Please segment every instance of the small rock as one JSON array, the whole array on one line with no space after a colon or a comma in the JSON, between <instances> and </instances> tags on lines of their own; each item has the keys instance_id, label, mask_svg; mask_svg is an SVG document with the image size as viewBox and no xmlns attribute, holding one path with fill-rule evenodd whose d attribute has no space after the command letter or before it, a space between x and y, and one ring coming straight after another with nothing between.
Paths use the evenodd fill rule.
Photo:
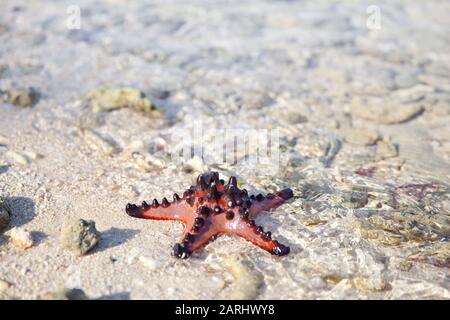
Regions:
<instances>
[{"instance_id":1,"label":"small rock","mask_svg":"<svg viewBox=\"0 0 450 320\"><path fill-rule=\"evenodd\" d=\"M312 158L319 158L324 157L327 152L330 148L329 143L328 141L320 141L318 142L316 141L312 143L306 143L302 140L297 143L296 148L300 152L303 157Z\"/></svg>"},{"instance_id":2,"label":"small rock","mask_svg":"<svg viewBox=\"0 0 450 320\"><path fill-rule=\"evenodd\" d=\"M385 140L381 140L377 142L376 157L377 159L382 160L390 158L393 158L398 156L398 147L389 141Z\"/></svg>"},{"instance_id":3,"label":"small rock","mask_svg":"<svg viewBox=\"0 0 450 320\"><path fill-rule=\"evenodd\" d=\"M20 153L14 151L8 150L5 154L8 159L19 165L25 166L29 164L30 160L24 155Z\"/></svg>"},{"instance_id":4,"label":"small rock","mask_svg":"<svg viewBox=\"0 0 450 320\"><path fill-rule=\"evenodd\" d=\"M13 104L13 105L25 108L34 106L38 102L40 97L40 93L34 88L30 88L26 90L21 90L9 89L5 91L0 90L0 94L3 96L3 100L7 103Z\"/></svg>"},{"instance_id":5,"label":"small rock","mask_svg":"<svg viewBox=\"0 0 450 320\"><path fill-rule=\"evenodd\" d=\"M116 89L108 88L99 88L88 93L85 99L88 106L92 112L101 112L106 111L106 112L122 108L130 108L144 113L149 116L156 117L160 116L160 112L156 108L153 103L149 100L143 92L132 88L120 88Z\"/></svg>"},{"instance_id":6,"label":"small rock","mask_svg":"<svg viewBox=\"0 0 450 320\"><path fill-rule=\"evenodd\" d=\"M77 256L81 256L85 254L90 250L98 243L101 238L100 233L96 230L94 221L88 221L80 219L68 225L63 228L61 232L60 243L62 247L66 249L74 252Z\"/></svg>"},{"instance_id":7,"label":"small rock","mask_svg":"<svg viewBox=\"0 0 450 320\"><path fill-rule=\"evenodd\" d=\"M352 144L359 145L373 145L379 138L379 136L377 132L368 129L362 128L354 128L346 127L348 128L343 128L342 131L344 135L346 141Z\"/></svg>"},{"instance_id":8,"label":"small rock","mask_svg":"<svg viewBox=\"0 0 450 320\"><path fill-rule=\"evenodd\" d=\"M26 157L31 160L37 160L42 158L44 157L40 154L33 151L27 150L25 151L23 151L22 154Z\"/></svg>"},{"instance_id":9,"label":"small rock","mask_svg":"<svg viewBox=\"0 0 450 320\"><path fill-rule=\"evenodd\" d=\"M75 288L73 289L69 289L65 288L58 291L50 293L48 293L42 296L38 297L39 300L89 300L88 296L85 294L83 290Z\"/></svg>"},{"instance_id":10,"label":"small rock","mask_svg":"<svg viewBox=\"0 0 450 320\"><path fill-rule=\"evenodd\" d=\"M10 210L9 206L5 203L4 199L0 196L0 230L1 230L7 227L10 221L11 210Z\"/></svg>"},{"instance_id":11,"label":"small rock","mask_svg":"<svg viewBox=\"0 0 450 320\"><path fill-rule=\"evenodd\" d=\"M126 146L125 151L126 151L131 153L140 151L144 149L145 147L145 143L141 140L135 140L131 142Z\"/></svg>"},{"instance_id":12,"label":"small rock","mask_svg":"<svg viewBox=\"0 0 450 320\"><path fill-rule=\"evenodd\" d=\"M115 152L115 148L114 147L110 142L106 140L97 133L91 130L86 129L88 130L83 130L83 136L84 140L89 147L94 150L106 156L108 156L114 153Z\"/></svg>"},{"instance_id":13,"label":"small rock","mask_svg":"<svg viewBox=\"0 0 450 320\"><path fill-rule=\"evenodd\" d=\"M208 171L208 167L200 157L196 156L195 156L186 161L186 162L183 167L183 171L186 173L192 173L194 174Z\"/></svg>"},{"instance_id":14,"label":"small rock","mask_svg":"<svg viewBox=\"0 0 450 320\"><path fill-rule=\"evenodd\" d=\"M397 266L399 270L406 272L410 271L413 265L410 261L402 261L402 262L397 265L399 266Z\"/></svg>"},{"instance_id":15,"label":"small rock","mask_svg":"<svg viewBox=\"0 0 450 320\"><path fill-rule=\"evenodd\" d=\"M423 85L417 85L415 86L410 88L402 89L397 90L392 93L392 97L393 97L395 101L398 101L402 103L412 103L422 101L428 93L434 91L427 86Z\"/></svg>"},{"instance_id":16,"label":"small rock","mask_svg":"<svg viewBox=\"0 0 450 320\"><path fill-rule=\"evenodd\" d=\"M148 153L143 154L139 152L133 152L132 154L132 158L139 169L144 172L149 172L163 169L165 166L165 162L162 160Z\"/></svg>"},{"instance_id":17,"label":"small rock","mask_svg":"<svg viewBox=\"0 0 450 320\"><path fill-rule=\"evenodd\" d=\"M4 292L6 290L11 286L10 283L4 280L0 279L0 293Z\"/></svg>"},{"instance_id":18,"label":"small rock","mask_svg":"<svg viewBox=\"0 0 450 320\"><path fill-rule=\"evenodd\" d=\"M10 235L12 243L16 246L24 250L25 250L33 246L34 242L31 233L25 229L15 227L10 231Z\"/></svg>"},{"instance_id":19,"label":"small rock","mask_svg":"<svg viewBox=\"0 0 450 320\"><path fill-rule=\"evenodd\" d=\"M368 120L381 124L393 124L402 123L408 121L422 113L424 111L424 107L419 104L392 104L382 100L377 103L361 101L361 99L355 98L352 103L351 108L351 114L356 117L362 118Z\"/></svg>"},{"instance_id":20,"label":"small rock","mask_svg":"<svg viewBox=\"0 0 450 320\"><path fill-rule=\"evenodd\" d=\"M348 192L344 192L341 196L341 204L349 208L356 209L364 207L368 202L368 194L367 192L357 191L350 191Z\"/></svg>"}]
</instances>

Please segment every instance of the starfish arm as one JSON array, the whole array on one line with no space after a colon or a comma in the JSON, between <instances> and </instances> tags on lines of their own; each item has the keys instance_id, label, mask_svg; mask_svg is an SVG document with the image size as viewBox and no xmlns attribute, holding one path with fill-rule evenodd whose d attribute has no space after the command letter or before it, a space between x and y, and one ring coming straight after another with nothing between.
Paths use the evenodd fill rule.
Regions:
<instances>
[{"instance_id":1,"label":"starfish arm","mask_svg":"<svg viewBox=\"0 0 450 320\"><path fill-rule=\"evenodd\" d=\"M291 189L285 189L275 194L263 196L261 195L256 196L252 201L252 203L249 216L252 218L259 214L260 212L265 211L276 208L284 203L288 200L293 197L293 193Z\"/></svg>"},{"instance_id":2,"label":"starfish arm","mask_svg":"<svg viewBox=\"0 0 450 320\"><path fill-rule=\"evenodd\" d=\"M219 233L209 226L205 225L199 228L194 224L191 229L187 228L186 229L179 243L175 244L173 248L173 256L184 259L188 257L195 251L202 247L206 244L216 236Z\"/></svg>"},{"instance_id":3,"label":"starfish arm","mask_svg":"<svg viewBox=\"0 0 450 320\"><path fill-rule=\"evenodd\" d=\"M126 209L127 214L133 217L146 219L165 220L176 220L186 222L186 219L189 215L192 210L192 208L189 204L182 200L176 201L170 203L164 198L162 203L160 205L155 199L151 205L147 204L145 201L139 206L132 204L127 204Z\"/></svg>"},{"instance_id":4,"label":"starfish arm","mask_svg":"<svg viewBox=\"0 0 450 320\"><path fill-rule=\"evenodd\" d=\"M264 232L262 226L257 226L253 220L243 218L239 218L234 220L226 225L225 231L239 236L250 242L271 253L272 254L280 256L288 254L291 249L287 246L286 246L271 238L271 232Z\"/></svg>"}]
</instances>

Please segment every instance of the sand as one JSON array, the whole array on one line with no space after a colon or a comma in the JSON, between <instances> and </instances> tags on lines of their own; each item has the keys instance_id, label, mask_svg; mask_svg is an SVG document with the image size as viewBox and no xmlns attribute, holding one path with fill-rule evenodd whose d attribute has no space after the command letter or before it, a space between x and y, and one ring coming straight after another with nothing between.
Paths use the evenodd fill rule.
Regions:
<instances>
[{"instance_id":1,"label":"sand","mask_svg":"<svg viewBox=\"0 0 450 320\"><path fill-rule=\"evenodd\" d=\"M444 1L378 1L381 23L367 22L374 9L371 1L120 1L0 1L0 88L5 97L0 106L0 196L5 198L12 211L10 226L0 234L0 274L2 299L31 299L65 288L78 288L94 299L214 299L245 296L245 280L230 271L242 267L228 267L233 257L245 257L245 272L253 281L249 299L449 299L450 177L450 77L449 4ZM237 237L223 235L183 261L169 255L184 229L181 223L134 219L124 213L126 203L168 197L189 187L202 170L215 170L227 177L234 175L252 193L268 193L288 187L294 189L295 199L256 220L277 239L291 247L290 255L278 258ZM217 129L278 129L280 158L265 165L221 163L210 144L205 145L209 157L204 162L173 157L173 150L182 146L180 139L201 123L208 138ZM160 118L127 107L102 113L92 113L83 100L87 93L100 87L141 89L162 113ZM87 255L79 257L61 247L59 239L63 224L79 218L94 221L103 239ZM34 245L26 251L14 245L9 237L11 227L26 228L33 236ZM67 29L68 5L78 5L81 10L81 29ZM7 94L17 90L30 91L30 86L40 93L39 99L9 100Z\"/></svg>"}]
</instances>

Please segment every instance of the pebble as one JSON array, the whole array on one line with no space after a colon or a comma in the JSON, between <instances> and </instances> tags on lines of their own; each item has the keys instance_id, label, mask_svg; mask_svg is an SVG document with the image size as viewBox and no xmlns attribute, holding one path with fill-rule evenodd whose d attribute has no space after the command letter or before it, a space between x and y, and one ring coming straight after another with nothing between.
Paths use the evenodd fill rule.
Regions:
<instances>
[{"instance_id":1,"label":"pebble","mask_svg":"<svg viewBox=\"0 0 450 320\"><path fill-rule=\"evenodd\" d=\"M8 289L11 285L10 283L4 280L0 279L0 293L1 293Z\"/></svg>"},{"instance_id":2,"label":"pebble","mask_svg":"<svg viewBox=\"0 0 450 320\"><path fill-rule=\"evenodd\" d=\"M377 143L376 154L376 158L380 160L397 157L398 155L398 149L396 145L387 140L379 140Z\"/></svg>"},{"instance_id":3,"label":"pebble","mask_svg":"<svg viewBox=\"0 0 450 320\"><path fill-rule=\"evenodd\" d=\"M396 100L401 102L402 103L411 103L420 101L424 99L426 95L430 93L430 88L426 86L422 85L416 85L416 86L409 88L396 90L392 95L395 99Z\"/></svg>"},{"instance_id":4,"label":"pebble","mask_svg":"<svg viewBox=\"0 0 450 320\"><path fill-rule=\"evenodd\" d=\"M379 104L372 103L372 104L361 101L361 99L354 99L351 108L351 114L356 117L372 121L379 124L393 124L402 123L408 121L422 113L424 111L424 107L420 104L402 104L400 103L396 104L380 101Z\"/></svg>"},{"instance_id":5,"label":"pebble","mask_svg":"<svg viewBox=\"0 0 450 320\"><path fill-rule=\"evenodd\" d=\"M25 229L16 227L10 231L10 237L13 244L18 247L24 250L28 249L32 247L34 243L34 241L31 233Z\"/></svg>"},{"instance_id":6,"label":"pebble","mask_svg":"<svg viewBox=\"0 0 450 320\"><path fill-rule=\"evenodd\" d=\"M122 108L130 108L144 113L149 116L156 117L160 115L160 113L146 95L142 91L132 88L98 88L88 93L85 99L88 107L93 112L107 112Z\"/></svg>"},{"instance_id":7,"label":"pebble","mask_svg":"<svg viewBox=\"0 0 450 320\"><path fill-rule=\"evenodd\" d=\"M26 157L31 160L37 160L42 158L44 157L40 154L33 151L27 150L23 151L22 154Z\"/></svg>"},{"instance_id":8,"label":"pebble","mask_svg":"<svg viewBox=\"0 0 450 320\"><path fill-rule=\"evenodd\" d=\"M324 157L330 147L330 143L328 141L324 141L309 143L305 143L303 140L298 142L297 141L296 148L299 152L300 150L301 155L305 157L312 158L317 158Z\"/></svg>"},{"instance_id":9,"label":"pebble","mask_svg":"<svg viewBox=\"0 0 450 320\"><path fill-rule=\"evenodd\" d=\"M348 208L355 209L361 208L368 204L368 194L367 192L359 191L346 191L348 192L344 192L341 196L341 204Z\"/></svg>"},{"instance_id":10,"label":"pebble","mask_svg":"<svg viewBox=\"0 0 450 320\"><path fill-rule=\"evenodd\" d=\"M40 99L40 95L39 91L34 88L29 88L25 90L8 89L4 91L0 91L0 95L2 95L4 102L12 104L21 107L25 108L34 106Z\"/></svg>"},{"instance_id":11,"label":"pebble","mask_svg":"<svg viewBox=\"0 0 450 320\"><path fill-rule=\"evenodd\" d=\"M81 256L85 254L95 246L99 242L101 238L100 233L96 229L95 222L90 220L88 221L82 219L78 219L78 220L67 225L61 230L60 243L61 246L66 249L74 252L77 256Z\"/></svg>"},{"instance_id":12,"label":"pebble","mask_svg":"<svg viewBox=\"0 0 450 320\"><path fill-rule=\"evenodd\" d=\"M413 266L413 264L409 261L404 261L400 262L397 266L398 269L404 272L406 272L410 271Z\"/></svg>"},{"instance_id":13,"label":"pebble","mask_svg":"<svg viewBox=\"0 0 450 320\"><path fill-rule=\"evenodd\" d=\"M256 270L254 266L243 255L233 254L232 255L225 257L221 263L221 265L231 273L234 279L232 291L226 299L239 300L248 300L255 299L259 294L260 290L264 283L264 279L262 274Z\"/></svg>"},{"instance_id":14,"label":"pebble","mask_svg":"<svg viewBox=\"0 0 450 320\"><path fill-rule=\"evenodd\" d=\"M64 288L55 292L44 294L46 295L40 296L39 295L38 300L89 300L88 296L85 294L83 290L75 288L71 289Z\"/></svg>"},{"instance_id":15,"label":"pebble","mask_svg":"<svg viewBox=\"0 0 450 320\"><path fill-rule=\"evenodd\" d=\"M134 140L128 144L125 149L126 151L130 152L130 153L139 151L144 149L145 147L145 143L141 140Z\"/></svg>"},{"instance_id":16,"label":"pebble","mask_svg":"<svg viewBox=\"0 0 450 320\"><path fill-rule=\"evenodd\" d=\"M186 173L192 173L194 174L208 171L208 167L200 157L196 156L195 156L186 161L186 162L183 167L183 171Z\"/></svg>"},{"instance_id":17,"label":"pebble","mask_svg":"<svg viewBox=\"0 0 450 320\"><path fill-rule=\"evenodd\" d=\"M346 141L352 144L359 145L364 145L366 146L375 144L379 137L378 133L369 129L363 128L354 128L348 127L342 129L342 134L343 132Z\"/></svg>"},{"instance_id":18,"label":"pebble","mask_svg":"<svg viewBox=\"0 0 450 320\"><path fill-rule=\"evenodd\" d=\"M143 154L139 152L133 152L131 156L138 168L143 172L149 172L163 169L165 167L165 163L163 160L156 157L148 153Z\"/></svg>"},{"instance_id":19,"label":"pebble","mask_svg":"<svg viewBox=\"0 0 450 320\"><path fill-rule=\"evenodd\" d=\"M30 162L29 158L22 154L11 150L8 150L5 154L8 159L19 165L25 166L29 164Z\"/></svg>"},{"instance_id":20,"label":"pebble","mask_svg":"<svg viewBox=\"0 0 450 320\"><path fill-rule=\"evenodd\" d=\"M97 133L91 130L87 129L83 131L83 137L86 144L92 149L102 154L103 155L108 156L112 155L115 151L115 147L101 136Z\"/></svg>"},{"instance_id":21,"label":"pebble","mask_svg":"<svg viewBox=\"0 0 450 320\"><path fill-rule=\"evenodd\" d=\"M3 198L0 195L0 230L1 230L7 227L10 222L10 219L11 211L9 207L5 202Z\"/></svg>"}]
</instances>

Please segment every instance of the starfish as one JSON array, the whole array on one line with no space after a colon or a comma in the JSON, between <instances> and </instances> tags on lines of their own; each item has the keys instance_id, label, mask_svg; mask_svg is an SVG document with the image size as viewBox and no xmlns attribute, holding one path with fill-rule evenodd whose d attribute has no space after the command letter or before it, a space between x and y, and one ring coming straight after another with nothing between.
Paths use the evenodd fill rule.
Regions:
<instances>
[{"instance_id":1,"label":"starfish","mask_svg":"<svg viewBox=\"0 0 450 320\"><path fill-rule=\"evenodd\" d=\"M182 197L175 193L172 202L163 197L161 204L155 198L151 204L144 201L140 206L128 203L126 207L126 213L132 217L161 220L177 220L185 223L185 230L180 242L173 247L173 256L184 259L220 234L227 233L239 236L275 255L281 256L289 253L290 248L272 239L271 232L264 232L263 228L255 224L254 218L260 213L278 207L294 196L291 189L285 189L277 193L264 196L261 194L249 196L247 190L238 188L236 177L231 177L226 185L217 172L210 172L199 175L195 186L192 186L184 192Z\"/></svg>"}]
</instances>

